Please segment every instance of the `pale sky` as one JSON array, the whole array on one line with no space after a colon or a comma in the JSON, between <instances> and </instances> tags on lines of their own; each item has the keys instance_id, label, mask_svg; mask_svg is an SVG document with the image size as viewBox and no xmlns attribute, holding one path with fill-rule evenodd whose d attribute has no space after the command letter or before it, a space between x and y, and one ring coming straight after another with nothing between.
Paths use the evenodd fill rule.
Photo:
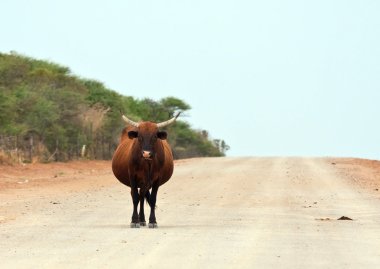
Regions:
<instances>
[{"instance_id":1,"label":"pale sky","mask_svg":"<svg viewBox=\"0 0 380 269\"><path fill-rule=\"evenodd\" d=\"M69 67L75 75L103 82L107 87L120 93L138 98L148 97L157 100L171 95L186 101L192 108L183 119L189 122L195 129L207 129L213 138L223 138L231 147L228 156L341 156L380 159L380 0L321 0L317 1L255 0L210 1L206 0L96 1L1 0L0 5L0 51L6 53L12 50L25 55L54 62Z\"/></svg>"}]
</instances>

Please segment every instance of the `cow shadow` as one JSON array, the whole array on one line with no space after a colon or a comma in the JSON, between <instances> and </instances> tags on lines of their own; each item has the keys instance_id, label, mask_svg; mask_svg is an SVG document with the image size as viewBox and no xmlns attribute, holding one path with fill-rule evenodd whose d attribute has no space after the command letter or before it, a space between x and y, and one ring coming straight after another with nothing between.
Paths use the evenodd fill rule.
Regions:
<instances>
[{"instance_id":1,"label":"cow shadow","mask_svg":"<svg viewBox=\"0 0 380 269\"><path fill-rule=\"evenodd\" d=\"M210 224L212 223L204 224L184 224L180 223L182 224L158 224L158 228L155 228L158 230L163 230L168 229L170 230L175 229L180 230L184 229L185 230L201 228L213 228L217 226L220 227L220 224ZM97 224L86 226L87 228L104 229L118 229L122 230L127 229L131 229L130 225L129 223L119 224L115 224L111 223L109 224ZM156 230L154 229L149 229L148 226L142 227L138 228L133 228L133 230L145 229L154 230Z\"/></svg>"}]
</instances>

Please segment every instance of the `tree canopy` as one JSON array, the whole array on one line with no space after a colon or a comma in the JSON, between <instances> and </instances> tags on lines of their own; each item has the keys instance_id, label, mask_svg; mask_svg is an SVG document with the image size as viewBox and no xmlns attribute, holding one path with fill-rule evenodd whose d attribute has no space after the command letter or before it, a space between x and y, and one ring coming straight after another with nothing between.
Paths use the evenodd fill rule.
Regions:
<instances>
[{"instance_id":1,"label":"tree canopy","mask_svg":"<svg viewBox=\"0 0 380 269\"><path fill-rule=\"evenodd\" d=\"M50 62L35 59L14 53L6 54L0 53L0 160L5 157L20 161L62 161L80 158L101 159L110 159L118 143L119 136L124 124L121 118L121 113L125 113L134 120L148 120L157 122L166 120L179 111L187 111L192 108L184 101L172 96L166 97L157 101L148 98L142 99L137 99L131 96L124 96L106 87L98 81L81 78L72 74L69 68ZM203 156L224 156L225 152L229 147L222 139L210 140L206 130L194 130L186 121L178 120L176 124L169 127L169 138L175 158L183 158Z\"/></svg>"}]
</instances>

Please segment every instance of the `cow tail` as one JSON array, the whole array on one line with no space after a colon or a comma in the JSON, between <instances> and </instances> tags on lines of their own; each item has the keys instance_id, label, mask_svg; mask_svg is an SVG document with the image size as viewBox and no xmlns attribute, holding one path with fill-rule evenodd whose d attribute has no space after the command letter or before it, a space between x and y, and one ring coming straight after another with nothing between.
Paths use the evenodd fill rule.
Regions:
<instances>
[{"instance_id":1,"label":"cow tail","mask_svg":"<svg viewBox=\"0 0 380 269\"><path fill-rule=\"evenodd\" d=\"M150 195L150 191L148 190L145 195L146 201L149 205L150 206L151 206Z\"/></svg>"}]
</instances>

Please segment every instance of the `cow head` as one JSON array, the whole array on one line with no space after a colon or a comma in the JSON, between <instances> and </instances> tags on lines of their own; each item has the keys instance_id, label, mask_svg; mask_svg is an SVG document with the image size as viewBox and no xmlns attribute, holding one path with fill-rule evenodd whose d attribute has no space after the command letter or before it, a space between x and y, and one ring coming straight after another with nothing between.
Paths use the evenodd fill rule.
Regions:
<instances>
[{"instance_id":1,"label":"cow head","mask_svg":"<svg viewBox=\"0 0 380 269\"><path fill-rule=\"evenodd\" d=\"M155 147L158 139L164 140L167 138L167 134L165 131L161 131L158 129L168 125L174 122L180 113L179 113L174 117L167 121L159 123L147 122L143 122L137 123L129 119L123 115L123 119L129 124L137 128L128 132L128 137L131 139L137 139L141 150L142 157L147 160L152 160L155 154Z\"/></svg>"}]
</instances>

